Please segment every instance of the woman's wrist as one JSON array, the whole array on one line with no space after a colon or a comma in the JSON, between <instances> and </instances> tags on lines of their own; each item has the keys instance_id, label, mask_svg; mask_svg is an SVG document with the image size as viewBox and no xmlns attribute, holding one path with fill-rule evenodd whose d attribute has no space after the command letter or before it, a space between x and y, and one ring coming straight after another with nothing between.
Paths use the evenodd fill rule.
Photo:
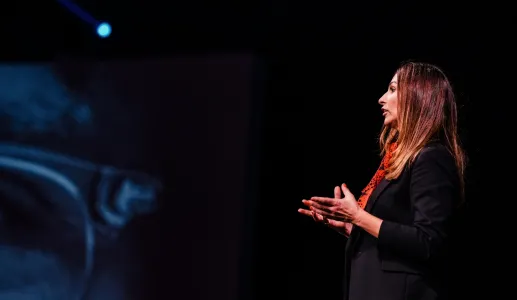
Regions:
<instances>
[{"instance_id":1,"label":"woman's wrist","mask_svg":"<svg viewBox=\"0 0 517 300\"><path fill-rule=\"evenodd\" d=\"M375 237L379 236L380 229L382 222L382 220L370 214L364 210L360 208L357 212L352 221L353 224L361 228Z\"/></svg>"},{"instance_id":2,"label":"woman's wrist","mask_svg":"<svg viewBox=\"0 0 517 300\"><path fill-rule=\"evenodd\" d=\"M360 208L358 208L357 212L351 220L350 223L357 226L362 227L360 223L364 223L365 215L366 214L368 214L364 209Z\"/></svg>"}]
</instances>

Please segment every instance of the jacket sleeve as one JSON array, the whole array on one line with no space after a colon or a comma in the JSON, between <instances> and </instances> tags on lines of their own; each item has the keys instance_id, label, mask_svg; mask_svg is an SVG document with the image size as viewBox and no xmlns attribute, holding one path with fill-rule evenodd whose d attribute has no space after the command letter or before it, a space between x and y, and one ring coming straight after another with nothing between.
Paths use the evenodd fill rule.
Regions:
<instances>
[{"instance_id":1,"label":"jacket sleeve","mask_svg":"<svg viewBox=\"0 0 517 300\"><path fill-rule=\"evenodd\" d=\"M413 223L409 225L384 220L381 225L378 240L379 246L396 254L422 261L430 260L444 249L444 244L447 237L454 209L458 202L459 192L459 178L453 158L444 147L429 147L422 150L410 168L410 188L409 195L413 212Z\"/></svg>"}]
</instances>

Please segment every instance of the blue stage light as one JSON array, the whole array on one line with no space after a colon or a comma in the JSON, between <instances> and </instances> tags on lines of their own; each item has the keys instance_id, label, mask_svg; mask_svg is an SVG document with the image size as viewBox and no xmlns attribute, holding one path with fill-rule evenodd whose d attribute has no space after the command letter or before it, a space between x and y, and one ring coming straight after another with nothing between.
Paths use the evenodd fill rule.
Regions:
<instances>
[{"instance_id":1,"label":"blue stage light","mask_svg":"<svg viewBox=\"0 0 517 300\"><path fill-rule=\"evenodd\" d=\"M111 27L108 23L104 22L101 22L97 27L97 33L101 38L105 38L109 36L111 33Z\"/></svg>"}]
</instances>

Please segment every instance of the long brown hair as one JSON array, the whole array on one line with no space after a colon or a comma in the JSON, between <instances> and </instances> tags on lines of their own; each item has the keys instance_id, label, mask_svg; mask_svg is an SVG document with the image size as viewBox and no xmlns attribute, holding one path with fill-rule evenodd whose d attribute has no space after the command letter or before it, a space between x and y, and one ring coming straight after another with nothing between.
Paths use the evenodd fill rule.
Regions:
<instances>
[{"instance_id":1,"label":"long brown hair","mask_svg":"<svg viewBox=\"0 0 517 300\"><path fill-rule=\"evenodd\" d=\"M458 125L457 106L452 87L447 77L441 69L431 64L418 62L406 62L401 65L396 72L398 78L397 82L398 98L398 108L397 129L389 126L383 126L380 137L381 154L387 153L390 143L397 141L397 146L389 163L389 167L386 171L386 180L395 179L401 174L407 164L413 161L424 146L434 139L439 139L454 157L461 185L462 199L464 194L464 176L466 161L466 156L461 146L458 131Z\"/></svg>"}]
</instances>

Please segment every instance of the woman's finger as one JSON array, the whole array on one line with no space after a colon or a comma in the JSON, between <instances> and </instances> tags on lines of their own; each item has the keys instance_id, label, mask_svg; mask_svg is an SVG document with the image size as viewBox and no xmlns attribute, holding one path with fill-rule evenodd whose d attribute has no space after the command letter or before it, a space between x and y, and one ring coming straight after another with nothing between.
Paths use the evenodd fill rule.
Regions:
<instances>
[{"instance_id":1,"label":"woman's finger","mask_svg":"<svg viewBox=\"0 0 517 300\"><path fill-rule=\"evenodd\" d=\"M302 203L308 207L310 207L312 202L308 200L304 199L302 199Z\"/></svg>"},{"instance_id":2,"label":"woman's finger","mask_svg":"<svg viewBox=\"0 0 517 300\"><path fill-rule=\"evenodd\" d=\"M333 212L332 211L330 207L313 201L309 201L307 205L310 207L314 207L319 209L320 210L325 211L329 213Z\"/></svg>"},{"instance_id":3,"label":"woman's finger","mask_svg":"<svg viewBox=\"0 0 517 300\"><path fill-rule=\"evenodd\" d=\"M321 197L311 197L310 201L316 202L320 204L329 206L333 206L336 202L335 198Z\"/></svg>"},{"instance_id":4,"label":"woman's finger","mask_svg":"<svg viewBox=\"0 0 517 300\"><path fill-rule=\"evenodd\" d=\"M335 216L329 212L322 210L316 207L312 206L311 209L311 210L317 214L321 215L323 217L331 218Z\"/></svg>"},{"instance_id":5,"label":"woman's finger","mask_svg":"<svg viewBox=\"0 0 517 300\"><path fill-rule=\"evenodd\" d=\"M322 222L323 222L324 218L320 215L316 213L313 211L308 210L304 209L298 209L298 212L302 214L313 218L314 221L319 223Z\"/></svg>"},{"instance_id":6,"label":"woman's finger","mask_svg":"<svg viewBox=\"0 0 517 300\"><path fill-rule=\"evenodd\" d=\"M315 212L311 211L313 220L317 222L321 222L323 218L319 215L318 216Z\"/></svg>"},{"instance_id":7,"label":"woman's finger","mask_svg":"<svg viewBox=\"0 0 517 300\"><path fill-rule=\"evenodd\" d=\"M341 198L341 190L339 186L336 186L334 189L334 198L339 198L337 199Z\"/></svg>"},{"instance_id":8,"label":"woman's finger","mask_svg":"<svg viewBox=\"0 0 517 300\"><path fill-rule=\"evenodd\" d=\"M339 227L343 226L343 222L332 219L327 219L328 221L328 225L336 228L341 228Z\"/></svg>"},{"instance_id":9,"label":"woman's finger","mask_svg":"<svg viewBox=\"0 0 517 300\"><path fill-rule=\"evenodd\" d=\"M305 209L298 209L298 212L304 215L311 217L313 217L313 212L309 210Z\"/></svg>"},{"instance_id":10,"label":"woman's finger","mask_svg":"<svg viewBox=\"0 0 517 300\"><path fill-rule=\"evenodd\" d=\"M351 192L346 185L346 184L343 183L341 186L341 190L342 190L345 197L346 198L353 198L355 199L354 195Z\"/></svg>"}]
</instances>

